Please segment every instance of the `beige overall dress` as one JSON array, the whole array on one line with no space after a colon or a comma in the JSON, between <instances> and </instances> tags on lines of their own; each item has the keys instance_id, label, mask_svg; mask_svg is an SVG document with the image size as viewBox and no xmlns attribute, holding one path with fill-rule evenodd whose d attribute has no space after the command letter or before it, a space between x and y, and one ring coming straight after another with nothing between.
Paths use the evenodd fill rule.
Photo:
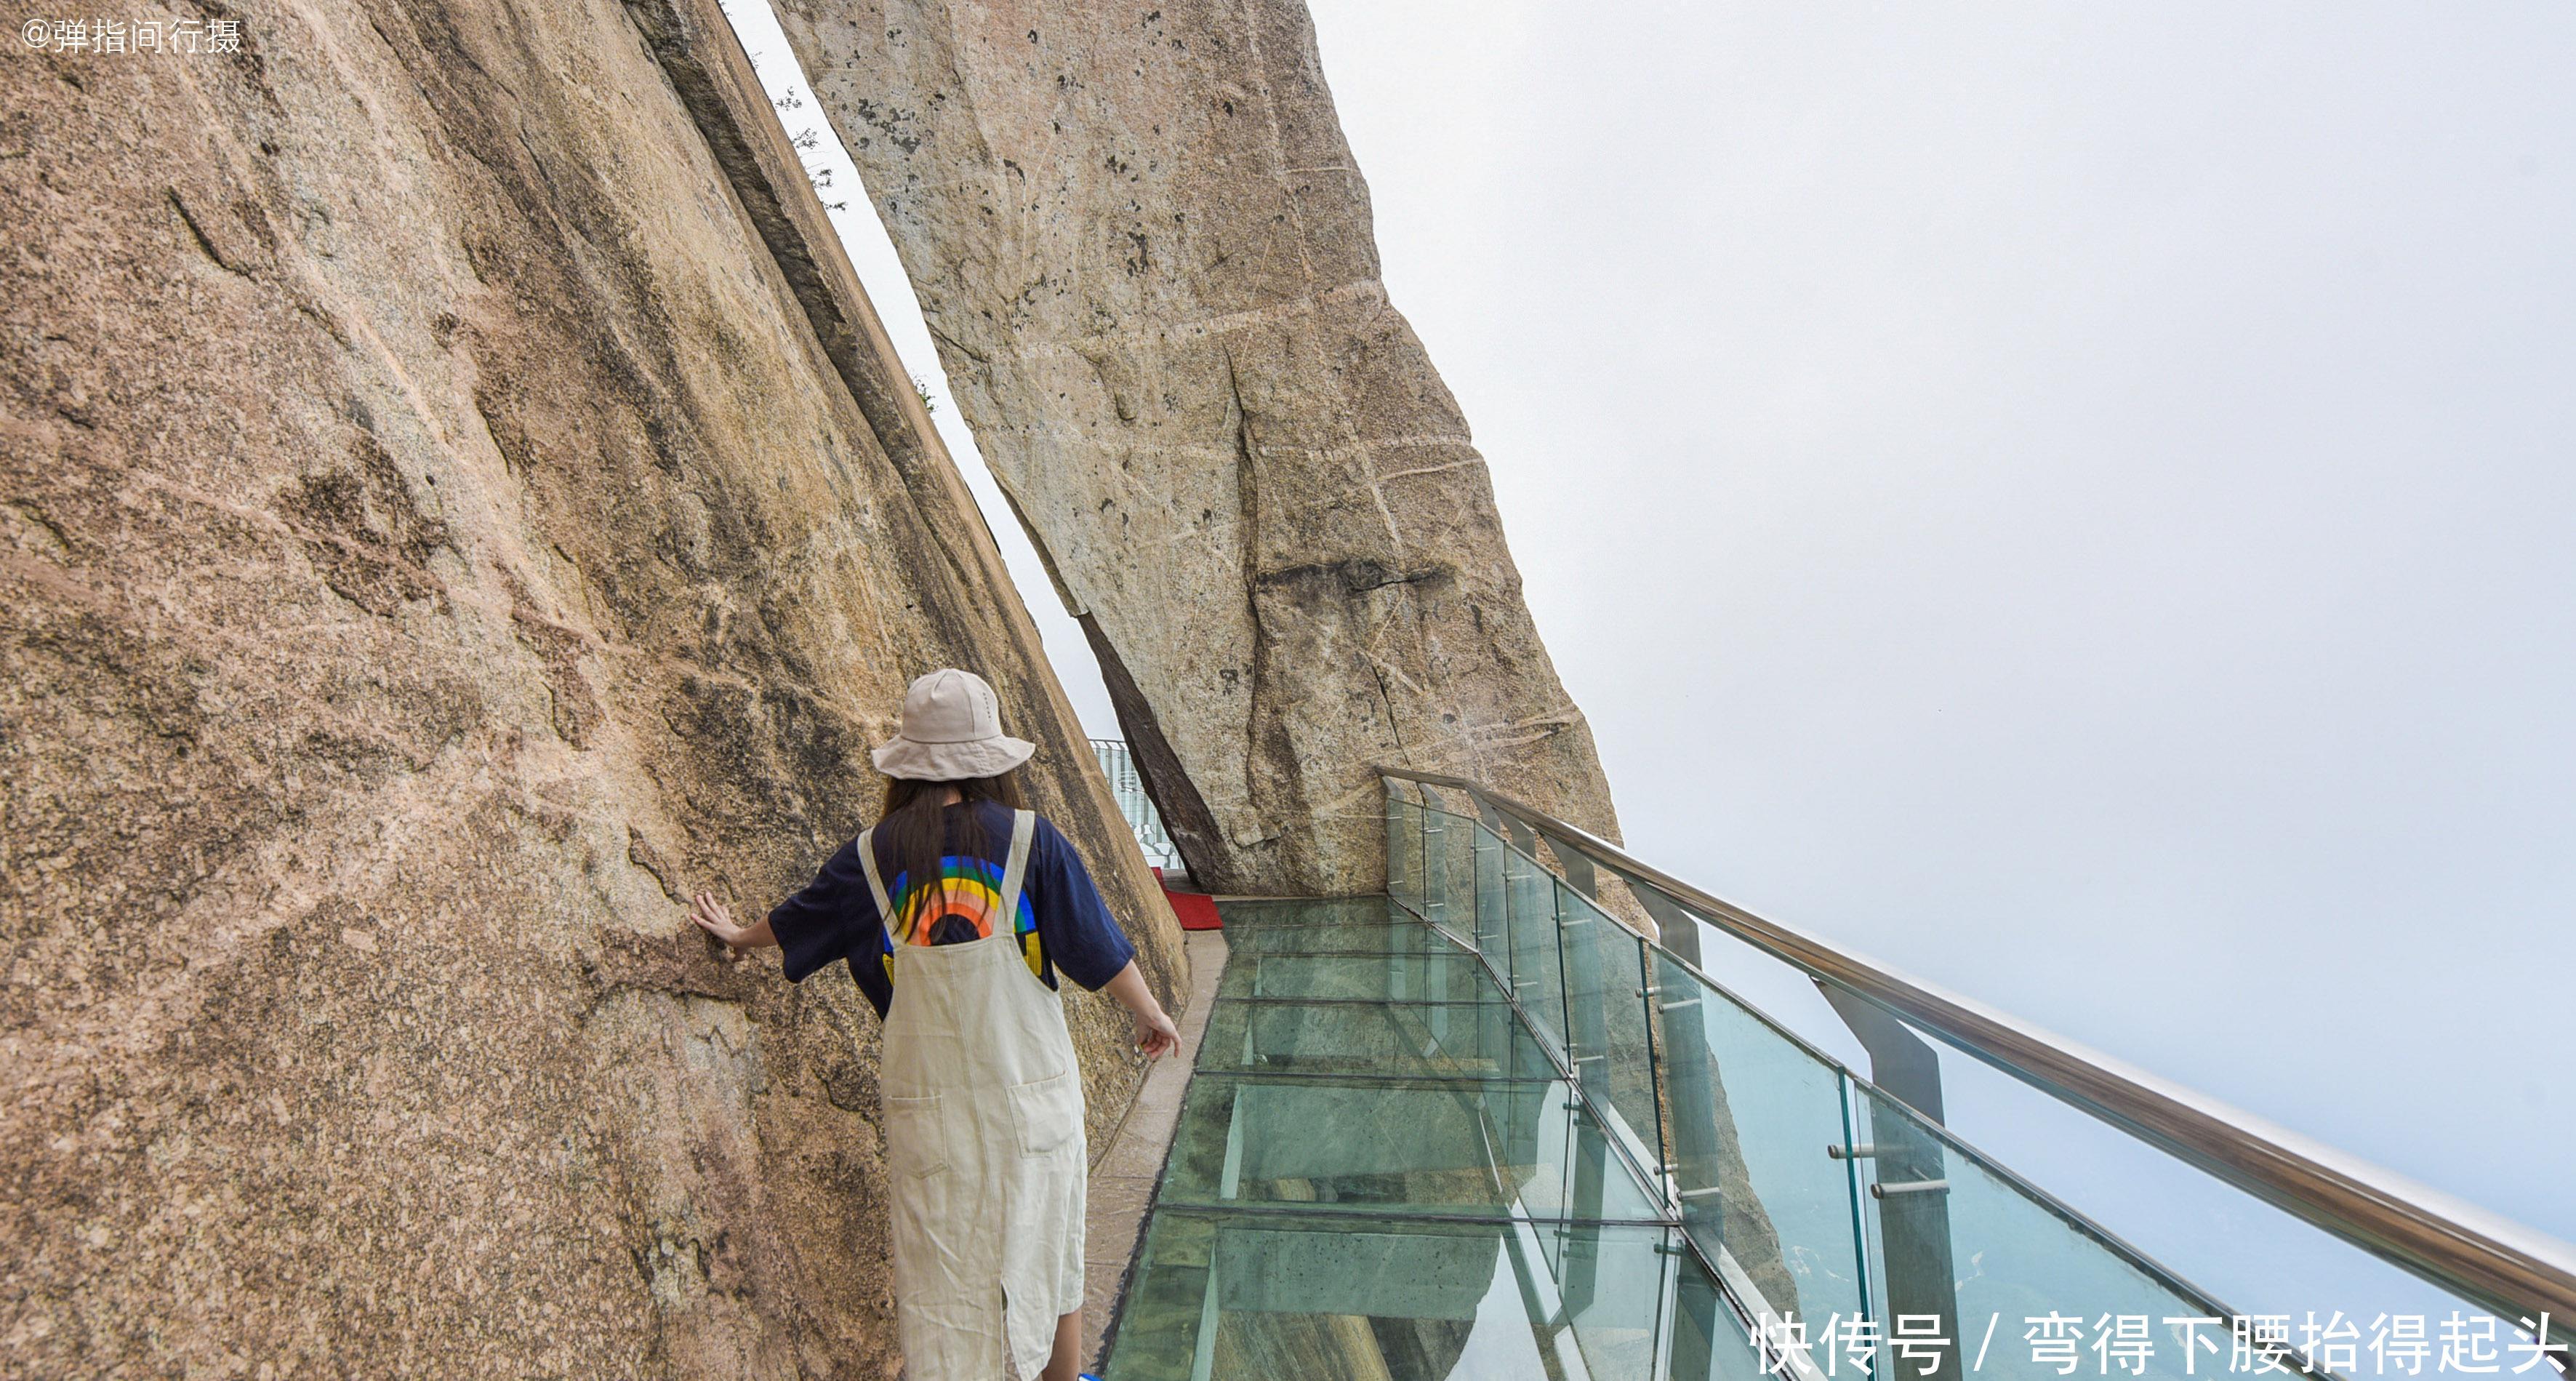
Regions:
<instances>
[{"instance_id":1,"label":"beige overall dress","mask_svg":"<svg viewBox=\"0 0 2576 1381\"><path fill-rule=\"evenodd\" d=\"M881 1068L882 1126L889 1164L892 1258L898 1329L908 1381L989 1381L1037 1375L1051 1354L1058 1317L1082 1306L1087 1156L1082 1089L1060 997L1031 972L1013 933L1036 816L1017 811L991 934L971 942L934 945L893 943L893 1002L885 1027ZM857 853L890 936L894 913L874 860L870 829L858 840Z\"/></svg>"}]
</instances>

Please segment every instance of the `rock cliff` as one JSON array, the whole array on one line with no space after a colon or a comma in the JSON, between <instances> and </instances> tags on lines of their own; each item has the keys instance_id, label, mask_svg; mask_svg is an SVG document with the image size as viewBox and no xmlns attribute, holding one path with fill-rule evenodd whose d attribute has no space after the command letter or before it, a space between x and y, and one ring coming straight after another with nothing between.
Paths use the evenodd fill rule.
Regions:
<instances>
[{"instance_id":1,"label":"rock cliff","mask_svg":"<svg viewBox=\"0 0 2576 1381\"><path fill-rule=\"evenodd\" d=\"M12 53L0 67L0 647L0 931L8 961L0 998L0 1371L22 1376L890 1376L896 1367L883 1262L873 1018L839 973L790 988L769 956L730 964L686 924L678 898L705 885L761 910L875 809L866 759L910 674L951 661L992 677L1037 759L1037 801L1081 843L1167 994L1179 936L1124 832L981 523L925 422L712 0L324 0L237 5L240 53ZM1117 1115L1129 1084L1114 1007L1074 1000L1097 1124Z\"/></svg>"},{"instance_id":2,"label":"rock cliff","mask_svg":"<svg viewBox=\"0 0 2576 1381\"><path fill-rule=\"evenodd\" d=\"M780 0L785 28L907 265L967 422L1099 654L1128 737L1193 875L1219 890L1306 893L1371 890L1384 876L1377 762L1471 775L1615 839L1616 823L1586 722L1564 693L1524 606L1484 468L1456 404L1381 285L1366 190L1340 131L1301 0L1084 0L1039 8L981 0Z\"/></svg>"}]
</instances>

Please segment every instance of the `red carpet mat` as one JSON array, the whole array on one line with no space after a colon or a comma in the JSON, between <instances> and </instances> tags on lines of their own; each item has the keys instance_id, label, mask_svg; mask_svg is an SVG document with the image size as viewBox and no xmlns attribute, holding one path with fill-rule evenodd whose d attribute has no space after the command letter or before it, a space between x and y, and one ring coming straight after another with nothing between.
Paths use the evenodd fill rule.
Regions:
<instances>
[{"instance_id":1,"label":"red carpet mat","mask_svg":"<svg viewBox=\"0 0 2576 1381\"><path fill-rule=\"evenodd\" d=\"M1222 928L1217 907L1212 898L1204 894L1177 891L1166 887L1165 894L1184 930L1212 930Z\"/></svg>"}]
</instances>

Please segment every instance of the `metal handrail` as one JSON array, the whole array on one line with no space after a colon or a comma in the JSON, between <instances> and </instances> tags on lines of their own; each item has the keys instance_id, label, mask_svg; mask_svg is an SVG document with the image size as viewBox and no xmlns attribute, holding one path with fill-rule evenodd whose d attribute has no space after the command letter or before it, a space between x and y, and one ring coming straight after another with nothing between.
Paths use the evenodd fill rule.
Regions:
<instances>
[{"instance_id":1,"label":"metal handrail","mask_svg":"<svg viewBox=\"0 0 2576 1381\"><path fill-rule=\"evenodd\" d=\"M2551 1335L2562 1337L2576 1314L2576 1247L2372 1164L1968 998L1909 976L1793 927L1763 918L1647 864L1598 836L1465 778L1380 765L1380 776L1465 792L1488 807L1512 816L1637 885L1645 885L1754 948L1883 1007L1912 1026L2338 1238L2511 1320L2549 1317Z\"/></svg>"}]
</instances>

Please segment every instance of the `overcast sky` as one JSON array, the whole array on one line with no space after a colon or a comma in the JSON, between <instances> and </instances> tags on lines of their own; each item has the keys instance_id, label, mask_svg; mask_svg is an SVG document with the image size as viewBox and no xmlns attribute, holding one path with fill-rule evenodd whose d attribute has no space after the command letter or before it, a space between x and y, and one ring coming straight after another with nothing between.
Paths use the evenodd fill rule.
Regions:
<instances>
[{"instance_id":1,"label":"overcast sky","mask_svg":"<svg viewBox=\"0 0 2576 1381\"><path fill-rule=\"evenodd\" d=\"M2576 1237L2568 995L2576 944L2576 4L1903 5L1316 0L1324 67L1375 203L1387 282L1475 427L1542 633L1596 732L1632 848L1726 895L2562 1237ZM2076 1202L2117 1193L2086 1147L1973 1092L1952 1103L1952 1124ZM1095 733L1117 732L1088 661L945 403L937 415L987 501L1059 667ZM938 392L937 364L882 232L857 194L840 223L902 351ZM773 81L788 59L755 15L744 26Z\"/></svg>"}]
</instances>

